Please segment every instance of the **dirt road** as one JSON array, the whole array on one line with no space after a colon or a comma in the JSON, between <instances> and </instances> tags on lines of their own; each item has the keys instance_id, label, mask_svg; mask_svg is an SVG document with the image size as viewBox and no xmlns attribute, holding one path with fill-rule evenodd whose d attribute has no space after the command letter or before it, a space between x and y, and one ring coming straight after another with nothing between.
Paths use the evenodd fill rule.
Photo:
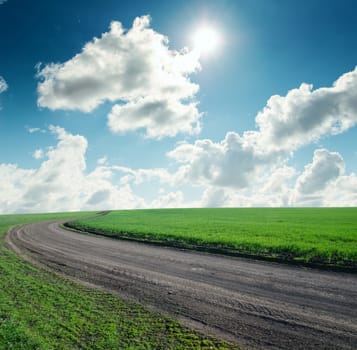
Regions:
<instances>
[{"instance_id":1,"label":"dirt road","mask_svg":"<svg viewBox=\"0 0 357 350\"><path fill-rule=\"evenodd\" d=\"M174 316L188 325L205 332L219 336L248 348L269 349L357 349L357 276L345 273L325 272L237 258L226 257L173 249L70 232L60 228L59 222L48 222L28 225L13 229L7 236L8 244L19 253L26 258L76 279L113 291L123 297L135 300Z\"/></svg>"}]
</instances>

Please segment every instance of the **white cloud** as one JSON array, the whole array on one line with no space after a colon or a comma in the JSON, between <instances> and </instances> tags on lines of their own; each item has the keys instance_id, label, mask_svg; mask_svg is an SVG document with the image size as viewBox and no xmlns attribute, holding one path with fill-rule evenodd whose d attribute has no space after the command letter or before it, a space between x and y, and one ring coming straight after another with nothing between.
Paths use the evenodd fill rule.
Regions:
<instances>
[{"instance_id":1,"label":"white cloud","mask_svg":"<svg viewBox=\"0 0 357 350\"><path fill-rule=\"evenodd\" d=\"M237 189L238 188L229 187L207 186L197 206L204 207L262 207L271 206L276 207L289 206L291 203L291 195L293 191L294 181L297 172L293 167L283 166L274 170L271 169L265 173L260 174L260 176L255 178L254 183L247 188Z\"/></svg>"},{"instance_id":2,"label":"white cloud","mask_svg":"<svg viewBox=\"0 0 357 350\"><path fill-rule=\"evenodd\" d=\"M33 157L38 160L39 159L43 158L44 157L44 153L42 149L36 149L34 153L33 152Z\"/></svg>"},{"instance_id":3,"label":"white cloud","mask_svg":"<svg viewBox=\"0 0 357 350\"><path fill-rule=\"evenodd\" d=\"M339 77L332 87L320 88L316 90L312 90L312 85L302 84L299 88L289 91L286 96L273 96L269 99L265 108L256 116L256 122L259 129L257 133L258 145L265 149L289 151L295 150L302 146L318 140L323 136L339 134L349 129L357 124L357 66L353 71L346 73Z\"/></svg>"},{"instance_id":4,"label":"white cloud","mask_svg":"<svg viewBox=\"0 0 357 350\"><path fill-rule=\"evenodd\" d=\"M266 176L262 178L263 185L261 188L262 193L270 194L275 195L278 193L282 193L286 195L289 191L289 188L291 184L292 179L296 176L297 172L295 168L287 166L282 167L277 169L271 173L266 174ZM286 203L287 205L287 200Z\"/></svg>"},{"instance_id":5,"label":"white cloud","mask_svg":"<svg viewBox=\"0 0 357 350\"><path fill-rule=\"evenodd\" d=\"M89 173L86 172L86 165L85 154L88 146L87 141L83 136L70 134L60 127L51 126L50 130L58 140L58 144L47 151L45 160L41 164L38 169L22 169L13 164L0 164L0 209L0 213L62 211L107 209L120 208L133 208L145 206L145 201L133 193L130 185L117 186L112 183L113 170L107 167L99 166Z\"/></svg>"},{"instance_id":6,"label":"white cloud","mask_svg":"<svg viewBox=\"0 0 357 350\"><path fill-rule=\"evenodd\" d=\"M160 181L160 183L165 184L175 185L177 182L177 174L171 173L166 169L162 168L140 169L133 169L128 167L118 166L112 166L111 169L120 172L126 175L121 178L121 182L126 184L130 182L136 185L139 185L156 179Z\"/></svg>"},{"instance_id":7,"label":"white cloud","mask_svg":"<svg viewBox=\"0 0 357 350\"><path fill-rule=\"evenodd\" d=\"M109 189L104 189L106 190L99 190L92 194L86 203L90 205L94 205L95 206L104 202L110 198L110 194L111 194Z\"/></svg>"},{"instance_id":8,"label":"white cloud","mask_svg":"<svg viewBox=\"0 0 357 350\"><path fill-rule=\"evenodd\" d=\"M275 195L265 194L258 191L238 190L223 188L219 188L211 186L207 188L204 192L201 200L197 206L202 207L277 207L285 205L284 203L285 199L281 197L281 193L276 193Z\"/></svg>"},{"instance_id":9,"label":"white cloud","mask_svg":"<svg viewBox=\"0 0 357 350\"><path fill-rule=\"evenodd\" d=\"M170 173L164 169L148 170L150 169L128 172L127 182L142 182L148 180L149 176L156 176L163 182L175 185L186 184L205 187L201 199L195 203L200 206L259 206L342 205L352 205L356 202L353 193L342 186L342 177L353 185L355 177L352 173L347 177L343 175L345 166L340 154L321 149L315 151L312 163L306 166L304 172L299 175L297 170L287 165L293 151L324 136L342 132L354 126L357 120L356 87L357 68L352 72L342 75L331 88L323 88L313 91L305 86L291 91L284 97L274 97L269 100L266 108L256 116L258 130L244 132L242 136L229 131L221 142L214 142L208 139L196 141L192 144L185 142L180 143L167 155L178 164L177 172ZM337 193L343 193L340 198Z\"/></svg>"},{"instance_id":10,"label":"white cloud","mask_svg":"<svg viewBox=\"0 0 357 350\"><path fill-rule=\"evenodd\" d=\"M201 203L199 206L212 208L216 207L220 207L229 206L230 197L226 190L221 188L211 187L207 187L204 191L202 196Z\"/></svg>"},{"instance_id":11,"label":"white cloud","mask_svg":"<svg viewBox=\"0 0 357 350\"><path fill-rule=\"evenodd\" d=\"M27 126L26 128L27 130L30 134L35 133L46 133L46 130L36 127L29 127Z\"/></svg>"},{"instance_id":12,"label":"white cloud","mask_svg":"<svg viewBox=\"0 0 357 350\"><path fill-rule=\"evenodd\" d=\"M184 194L180 191L174 191L176 192L172 192L165 194L163 194L160 196L150 204L150 207L155 208L181 208L185 206L184 199Z\"/></svg>"},{"instance_id":13,"label":"white cloud","mask_svg":"<svg viewBox=\"0 0 357 350\"><path fill-rule=\"evenodd\" d=\"M190 74L200 69L199 58L197 54L186 49L179 51L170 50L168 46L168 38L150 28L150 16L144 16L136 18L131 29L125 31L120 22L112 22L108 32L86 44L81 52L63 64L49 64L43 67L38 66L38 76L41 80L38 85L38 106L52 109L77 110L85 112L90 112L105 101L117 102L109 116L108 124L112 131L121 133L138 129L145 129L147 137L160 138L166 136L173 136L179 133L194 133L200 130L200 119L201 115L192 99L198 90L198 85L191 82L189 78Z\"/></svg>"},{"instance_id":14,"label":"white cloud","mask_svg":"<svg viewBox=\"0 0 357 350\"><path fill-rule=\"evenodd\" d=\"M0 94L4 92L8 89L8 85L5 80L1 75L0 78ZM1 2L0 4L1 6Z\"/></svg>"},{"instance_id":15,"label":"white cloud","mask_svg":"<svg viewBox=\"0 0 357 350\"><path fill-rule=\"evenodd\" d=\"M318 191L325 189L328 184L335 180L344 173L345 167L344 161L339 153L334 152L330 152L325 149L319 149L315 150L312 163L306 165L304 171L297 180L296 188L299 193L304 194L312 194Z\"/></svg>"},{"instance_id":16,"label":"white cloud","mask_svg":"<svg viewBox=\"0 0 357 350\"><path fill-rule=\"evenodd\" d=\"M125 167L108 165L106 158L91 173L86 170L86 152L88 145L86 138L80 135L72 135L60 127L50 126L50 131L58 140L57 145L41 152L43 157L40 166L36 169L22 169L14 164L0 164L0 213L119 209L126 208L200 207L301 206L357 206L357 176L354 174L344 175L345 164L340 154L322 149L316 150L311 163L305 166L304 170L300 175L295 169L284 164L268 165L263 162L262 171L257 173L254 169L251 175L255 180L251 182L246 178L238 178L237 182L220 177L221 166L217 171L217 177L214 181L205 175L207 169L201 169L199 163L195 164L196 173L187 171L186 164L171 173L166 169L133 169ZM211 147L217 151L217 157L227 158L226 152L232 152L236 146L239 155L243 146L234 133L221 144L208 143L200 145L199 151L211 151ZM196 177L196 181L202 184L194 189L198 197L191 197L192 185L190 178L187 185L181 186L184 176ZM149 200L134 193L140 188L146 193L149 186L151 197L157 188L157 197ZM180 160L186 160L190 154L181 149ZM212 160L217 163L217 159Z\"/></svg>"},{"instance_id":17,"label":"white cloud","mask_svg":"<svg viewBox=\"0 0 357 350\"><path fill-rule=\"evenodd\" d=\"M354 126L357 122L357 66L354 71L344 74L329 88L322 88L312 91L311 86L304 84L298 89L291 90L285 97L279 96L274 96L270 98L265 108L257 115L256 120L258 130L244 132L242 136L233 132L228 132L223 140L217 143L210 140L197 140L193 144L181 143L175 149L168 153L169 157L175 159L180 165L178 175L183 182L190 182L194 184L235 189L248 189L255 186L262 178L267 178L277 169L283 167L292 155L292 152L302 146L317 140L324 136L340 133Z\"/></svg>"},{"instance_id":18,"label":"white cloud","mask_svg":"<svg viewBox=\"0 0 357 350\"><path fill-rule=\"evenodd\" d=\"M176 147L173 151L169 152L168 156L183 164L178 171L178 176L184 181L198 184L236 188L236 189L248 187L259 176L266 172L266 168L275 167L279 160L279 155L275 154L267 154L256 149L254 145L246 141L247 139L234 132L229 132L221 142L215 143L210 140L198 140L194 144L182 143Z\"/></svg>"},{"instance_id":19,"label":"white cloud","mask_svg":"<svg viewBox=\"0 0 357 350\"><path fill-rule=\"evenodd\" d=\"M4 214L7 213L14 213L22 210L18 210L22 205L23 190L26 187L29 180L34 174L35 170L30 169L30 170L18 168L16 164L0 164L0 179L1 177L0 186L0 213Z\"/></svg>"},{"instance_id":20,"label":"white cloud","mask_svg":"<svg viewBox=\"0 0 357 350\"><path fill-rule=\"evenodd\" d=\"M344 175L345 169L345 164L341 155L336 152L331 152L325 149L319 149L314 152L312 163L306 165L302 174L298 178L292 196L291 201L294 205L305 206L349 206L356 205L357 201L357 191L355 186L357 183L357 179L354 174Z\"/></svg>"},{"instance_id":21,"label":"white cloud","mask_svg":"<svg viewBox=\"0 0 357 350\"><path fill-rule=\"evenodd\" d=\"M106 156L102 156L104 157L98 159L97 162L98 165L104 165L108 162L108 158Z\"/></svg>"},{"instance_id":22,"label":"white cloud","mask_svg":"<svg viewBox=\"0 0 357 350\"><path fill-rule=\"evenodd\" d=\"M352 207L357 206L357 178L356 174L343 175L345 166L344 162L341 156L337 153L324 150L316 150L312 162L306 166L304 171L297 177L297 172L294 168L285 166L277 169L272 173L267 174L266 178L262 178L257 181L249 188L241 189L227 188L208 186L204 191L196 206L203 207L322 207Z\"/></svg>"},{"instance_id":23,"label":"white cloud","mask_svg":"<svg viewBox=\"0 0 357 350\"><path fill-rule=\"evenodd\" d=\"M159 185L164 183L167 188L174 184L175 174L170 173L165 169L133 169L125 167L107 165L108 161L106 157L101 158L93 171L88 172L86 168L86 154L88 143L85 137L69 133L63 128L56 126L50 126L49 130L57 138L57 144L46 151L39 149L35 151L34 155L43 160L37 169L23 169L14 164L0 164L0 213L47 212L114 209L180 207L187 206L183 192L179 190L164 189ZM143 186L157 186L157 198L147 200L133 192L139 188Z\"/></svg>"},{"instance_id":24,"label":"white cloud","mask_svg":"<svg viewBox=\"0 0 357 350\"><path fill-rule=\"evenodd\" d=\"M109 166L105 157L99 159L97 168L90 173L86 172L85 154L88 142L83 136L70 134L58 127L50 128L59 140L58 145L47 152L46 159L37 170L21 169L14 165L0 165L0 177L5 181L0 186L0 208L3 212L20 211L46 211L115 208L188 206L184 193L176 188L172 191L159 193L159 197L149 203L132 192L134 186L154 181L173 186L185 184L203 187L202 197L189 206L346 206L357 205L357 176L353 174L345 175L345 164L340 154L322 149L316 150L312 160L299 176L297 170L287 165L294 151L323 137L341 133L357 124L357 68L352 72L344 74L331 87L314 90L306 84L288 92L287 96L272 96L266 106L256 117L257 130L244 132L242 136L234 132L228 132L222 141L198 140L192 144L185 142L179 144L168 155L177 164L177 170L171 174L167 169L134 169L118 166ZM108 122L113 131L121 133L144 128L148 137L158 138L175 135L179 132L191 133L200 128L199 121L200 115L193 102L186 102L180 89L164 90L165 78L156 86L154 77L146 71L134 72L144 78L148 90L141 92L141 85L134 80L131 87L121 86L126 95L111 98L109 93L99 98L88 84L88 100L69 93L71 85L65 76L76 62L88 57L89 53L108 49L108 43L102 42L103 38L117 40L114 34L119 33L120 42L127 43L129 34L137 38L144 32L151 38L160 35L147 27L148 23L137 23L126 33L114 24L109 32L88 44L78 56L56 68L47 65L40 73L45 80L38 87L51 87L43 97L50 104L57 88L64 94L57 102L78 109L93 108L105 100L121 100L120 104L113 107ZM160 47L174 57L187 58L188 52L171 54L164 39L161 35ZM189 85L194 86L186 76L198 66L184 70L179 64L181 77ZM118 172L124 175L114 182L112 177ZM46 70L55 70L46 77ZM84 72L77 70L79 76Z\"/></svg>"},{"instance_id":25,"label":"white cloud","mask_svg":"<svg viewBox=\"0 0 357 350\"><path fill-rule=\"evenodd\" d=\"M0 5L4 4L7 0L0 0Z\"/></svg>"},{"instance_id":26,"label":"white cloud","mask_svg":"<svg viewBox=\"0 0 357 350\"><path fill-rule=\"evenodd\" d=\"M352 173L353 174L338 177L334 182L330 183L329 187L325 191L323 200L321 205L328 206L347 207L351 206L356 207L357 205L357 178L356 174Z\"/></svg>"},{"instance_id":27,"label":"white cloud","mask_svg":"<svg viewBox=\"0 0 357 350\"><path fill-rule=\"evenodd\" d=\"M146 129L146 137L159 139L166 136L174 137L179 133L193 134L198 133L201 129L199 120L200 114L196 107L195 103L184 104L180 101L175 99L154 99L148 97L133 101L124 105L115 105L108 117L108 125L112 131L123 134L129 131L140 129Z\"/></svg>"},{"instance_id":28,"label":"white cloud","mask_svg":"<svg viewBox=\"0 0 357 350\"><path fill-rule=\"evenodd\" d=\"M309 207L313 206L336 207L357 207L357 178L356 174L352 173L348 175L337 175L329 177L328 180L324 182L327 179L322 175L324 188L316 189L310 193L302 192L300 185L300 177L292 192L290 204L296 206L302 206ZM340 160L338 160L334 167L331 163L330 167L340 168ZM305 171L301 176L307 173ZM320 176L316 174L316 178ZM309 165L314 165L314 161L313 163Z\"/></svg>"},{"instance_id":29,"label":"white cloud","mask_svg":"<svg viewBox=\"0 0 357 350\"><path fill-rule=\"evenodd\" d=\"M356 174L344 175L345 165L341 154L323 149L315 150L312 163L306 165L304 170L300 175L295 168L285 165L283 159L272 157L261 158L249 157L242 157L240 145L236 154L233 145L238 145L234 142L227 148L227 138L219 144L211 141L198 141L195 145L181 144L170 156L184 163L175 174L171 175L174 184L186 183L204 186L204 190L200 199L191 206L210 207L257 207L312 206L357 206L357 178ZM226 163L226 159L233 159L238 156L235 162ZM224 170L230 175L226 177L221 175ZM233 152L233 156L227 156L227 152ZM241 172L239 169L242 163ZM234 139L238 135L234 134Z\"/></svg>"}]
</instances>

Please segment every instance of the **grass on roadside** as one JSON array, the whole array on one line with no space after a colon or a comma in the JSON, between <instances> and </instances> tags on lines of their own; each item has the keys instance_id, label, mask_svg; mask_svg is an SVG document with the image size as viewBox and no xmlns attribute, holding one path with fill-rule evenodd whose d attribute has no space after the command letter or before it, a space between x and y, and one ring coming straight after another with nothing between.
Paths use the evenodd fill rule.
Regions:
<instances>
[{"instance_id":1,"label":"grass on roadside","mask_svg":"<svg viewBox=\"0 0 357 350\"><path fill-rule=\"evenodd\" d=\"M223 342L205 337L189 330L172 319L164 317L157 313L149 312L138 304L125 302L110 294L90 289L40 269L36 268L25 262L4 246L3 239L0 239L0 350L10 350L79 349L233 349L233 347ZM4 237L5 233L12 225L54 219L77 217L88 213L29 215L6 215L0 216L0 237Z\"/></svg>"},{"instance_id":2,"label":"grass on roadside","mask_svg":"<svg viewBox=\"0 0 357 350\"><path fill-rule=\"evenodd\" d=\"M298 262L352 268L357 268L357 208L229 208L207 209L171 209L114 211L105 216L87 220L77 221L70 225L77 229L102 234L113 237L151 241L174 246L197 249L203 249L276 259L292 262Z\"/></svg>"}]
</instances>

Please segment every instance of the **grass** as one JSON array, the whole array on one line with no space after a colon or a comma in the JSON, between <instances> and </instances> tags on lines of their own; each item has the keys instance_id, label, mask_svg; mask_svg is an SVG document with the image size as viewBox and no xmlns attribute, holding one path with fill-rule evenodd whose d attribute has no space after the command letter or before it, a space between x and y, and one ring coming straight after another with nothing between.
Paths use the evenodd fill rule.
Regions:
<instances>
[{"instance_id":1,"label":"grass","mask_svg":"<svg viewBox=\"0 0 357 350\"><path fill-rule=\"evenodd\" d=\"M13 225L53 219L76 217L87 213L28 215L4 215L0 217L0 349L13 350L87 349L232 349L233 347L223 342L205 337L189 330L172 319L148 311L138 304L125 302L110 294L87 288L63 278L32 266L19 258L11 251L4 246L3 238L6 231Z\"/></svg>"},{"instance_id":2,"label":"grass","mask_svg":"<svg viewBox=\"0 0 357 350\"><path fill-rule=\"evenodd\" d=\"M93 219L78 221L70 225L74 228L113 237L151 241L163 244L195 249L207 250L251 256L290 262L357 269L357 208L225 208L223 209L177 209L116 211L104 216Z\"/></svg>"}]
</instances>

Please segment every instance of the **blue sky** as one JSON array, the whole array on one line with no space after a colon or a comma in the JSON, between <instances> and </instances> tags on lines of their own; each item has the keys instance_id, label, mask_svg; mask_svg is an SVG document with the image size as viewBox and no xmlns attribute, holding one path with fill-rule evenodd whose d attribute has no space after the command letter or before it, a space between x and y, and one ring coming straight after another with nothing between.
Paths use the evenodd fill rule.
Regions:
<instances>
[{"instance_id":1,"label":"blue sky","mask_svg":"<svg viewBox=\"0 0 357 350\"><path fill-rule=\"evenodd\" d=\"M7 0L0 2L0 213L158 207L226 206L357 206L357 102L357 24L355 20L356 1L262 1L132 1L63 1L59 2ZM203 26L219 36L219 44L209 52L205 50L214 39L204 39L201 48L192 39Z\"/></svg>"}]
</instances>

